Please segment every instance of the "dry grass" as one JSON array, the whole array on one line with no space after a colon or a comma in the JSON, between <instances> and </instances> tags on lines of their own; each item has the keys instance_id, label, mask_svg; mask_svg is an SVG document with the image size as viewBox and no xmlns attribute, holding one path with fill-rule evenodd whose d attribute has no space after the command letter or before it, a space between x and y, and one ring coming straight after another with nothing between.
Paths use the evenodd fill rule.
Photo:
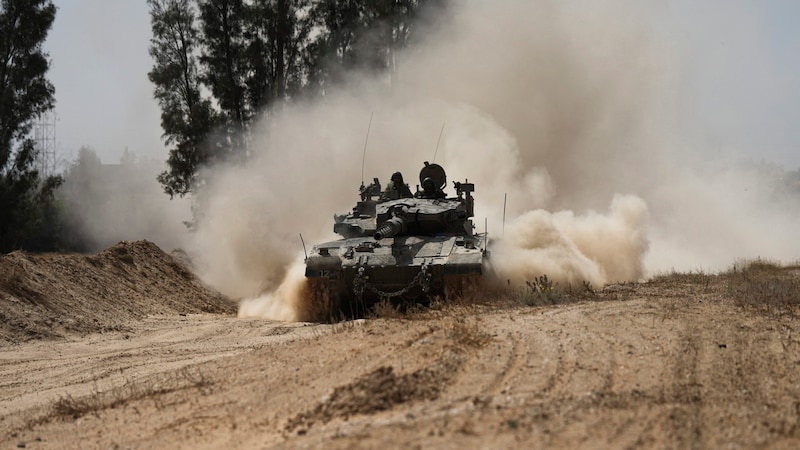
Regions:
<instances>
[{"instance_id":1,"label":"dry grass","mask_svg":"<svg viewBox=\"0 0 800 450\"><path fill-rule=\"evenodd\" d=\"M799 270L797 264L785 266L774 262L761 259L737 262L729 271L720 275L727 281L727 294L739 306L776 317L788 316L792 318L796 317L800 308L800 279L797 275Z\"/></svg>"},{"instance_id":2,"label":"dry grass","mask_svg":"<svg viewBox=\"0 0 800 450\"><path fill-rule=\"evenodd\" d=\"M122 406L134 401L151 398L156 401L156 406L160 408L159 398L165 394L192 389L198 389L204 394L208 393L213 381L197 370L192 370L185 368L175 372L170 372L157 377L136 381L127 381L123 385L115 386L107 390L94 389L92 393L86 396L76 398L68 394L60 398L51 405L50 417L62 419L76 419L89 414L97 415L101 411Z\"/></svg>"},{"instance_id":3,"label":"dry grass","mask_svg":"<svg viewBox=\"0 0 800 450\"><path fill-rule=\"evenodd\" d=\"M750 273L771 274L775 275L780 274L788 268L792 268L794 266L785 266L777 262L761 258L757 258L751 260L745 259L736 261L731 268L728 273Z\"/></svg>"},{"instance_id":4,"label":"dry grass","mask_svg":"<svg viewBox=\"0 0 800 450\"><path fill-rule=\"evenodd\" d=\"M460 317L446 322L444 328L448 337L456 348L462 348L466 349L473 348L477 349L483 347L491 340L491 336L482 330L478 320L470 320Z\"/></svg>"},{"instance_id":5,"label":"dry grass","mask_svg":"<svg viewBox=\"0 0 800 450\"><path fill-rule=\"evenodd\" d=\"M675 285L700 285L707 289L715 276L702 270L691 271L687 272L678 272L673 269L673 270L669 272L656 274L648 280L648 283L654 284Z\"/></svg>"},{"instance_id":6,"label":"dry grass","mask_svg":"<svg viewBox=\"0 0 800 450\"><path fill-rule=\"evenodd\" d=\"M371 318L397 319L405 318L409 315L406 311L402 311L400 307L387 300L384 299L374 305L371 309L368 315Z\"/></svg>"},{"instance_id":7,"label":"dry grass","mask_svg":"<svg viewBox=\"0 0 800 450\"><path fill-rule=\"evenodd\" d=\"M582 301L595 300L599 298L593 286L588 282L584 282L579 285L569 285L562 286L552 280L545 274L526 282L524 286L520 287L512 287L509 285L506 290L505 295L512 306L523 305L532 307L574 303Z\"/></svg>"},{"instance_id":8,"label":"dry grass","mask_svg":"<svg viewBox=\"0 0 800 450\"><path fill-rule=\"evenodd\" d=\"M331 334L337 334L348 333L357 331L362 330L362 326L364 323L364 319L350 319L346 320L343 320L336 322L331 323Z\"/></svg>"}]
</instances>

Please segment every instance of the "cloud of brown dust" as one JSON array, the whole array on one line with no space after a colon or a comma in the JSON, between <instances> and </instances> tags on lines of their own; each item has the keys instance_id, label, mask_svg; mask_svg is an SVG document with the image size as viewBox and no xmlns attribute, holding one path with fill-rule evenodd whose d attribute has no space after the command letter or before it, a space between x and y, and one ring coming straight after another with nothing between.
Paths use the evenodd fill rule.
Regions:
<instances>
[{"instance_id":1,"label":"cloud of brown dust","mask_svg":"<svg viewBox=\"0 0 800 450\"><path fill-rule=\"evenodd\" d=\"M62 204L67 228L64 232L64 239L81 251L96 252L122 241L134 241L147 238L166 250L182 247L186 243L187 229L183 222L191 219L190 203L188 199L169 199L156 181L156 175L163 169L159 161L139 160L129 154L118 164L102 164L93 149L84 148L79 152L79 156L65 174L65 182L57 191L58 202Z\"/></svg>"},{"instance_id":2,"label":"cloud of brown dust","mask_svg":"<svg viewBox=\"0 0 800 450\"><path fill-rule=\"evenodd\" d=\"M673 50L648 29L648 10L625 1L604 3L602 7L584 2L475 2L454 2L449 16L421 45L401 55L399 72L389 91L385 80L353 75L349 85L320 102L290 106L254 131L256 155L246 166L214 167L192 249L203 278L229 296L246 299L239 314L296 321L303 297L301 232L307 245L334 239L332 214L349 210L356 200L361 178L362 151L370 115L374 114L365 161L364 182L378 176L384 184L392 172L400 169L413 189L422 161L432 161L442 122L446 127L436 158L452 180L468 179L476 184L476 222L481 232L486 217L495 247L490 259L502 277L520 283L542 274L562 283L589 281L595 286L618 281L638 280L652 272L671 269L720 269L738 257L764 255L780 259L800 254L779 241L790 232L788 217L763 199L759 175L741 176L739 170L709 172L702 158L688 158L675 150L678 118L673 99L681 81ZM509 195L503 232L503 195ZM744 183L753 189L744 195L738 189Z\"/></svg>"}]
</instances>

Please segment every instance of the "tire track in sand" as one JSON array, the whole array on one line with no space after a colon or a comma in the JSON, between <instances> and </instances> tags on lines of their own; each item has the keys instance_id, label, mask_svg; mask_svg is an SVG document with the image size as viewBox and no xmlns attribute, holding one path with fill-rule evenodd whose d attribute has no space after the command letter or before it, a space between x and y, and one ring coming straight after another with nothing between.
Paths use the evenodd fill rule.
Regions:
<instances>
[{"instance_id":1,"label":"tire track in sand","mask_svg":"<svg viewBox=\"0 0 800 450\"><path fill-rule=\"evenodd\" d=\"M514 376L516 376L522 366L527 359L528 354L527 345L523 339L511 332L506 333L506 339L510 344L510 351L503 367L500 372L496 374L495 379L485 388L484 393L491 396L499 394L506 388Z\"/></svg>"}]
</instances>

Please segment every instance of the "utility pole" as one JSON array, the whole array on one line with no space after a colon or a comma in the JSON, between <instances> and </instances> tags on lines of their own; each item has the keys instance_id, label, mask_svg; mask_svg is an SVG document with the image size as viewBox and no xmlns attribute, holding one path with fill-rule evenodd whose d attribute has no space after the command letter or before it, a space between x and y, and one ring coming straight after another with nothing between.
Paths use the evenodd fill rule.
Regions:
<instances>
[{"instance_id":1,"label":"utility pole","mask_svg":"<svg viewBox=\"0 0 800 450\"><path fill-rule=\"evenodd\" d=\"M58 117L55 111L40 114L33 127L34 135L34 144L37 151L36 162L40 177L44 179L55 174L57 161L56 154L56 123Z\"/></svg>"}]
</instances>

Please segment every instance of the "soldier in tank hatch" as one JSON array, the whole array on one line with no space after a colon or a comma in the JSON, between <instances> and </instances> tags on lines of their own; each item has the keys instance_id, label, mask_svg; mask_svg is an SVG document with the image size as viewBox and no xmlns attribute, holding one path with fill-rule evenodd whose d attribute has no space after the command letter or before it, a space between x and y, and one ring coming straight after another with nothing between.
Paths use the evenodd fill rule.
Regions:
<instances>
[{"instance_id":1,"label":"soldier in tank hatch","mask_svg":"<svg viewBox=\"0 0 800 450\"><path fill-rule=\"evenodd\" d=\"M412 198L413 196L408 185L404 182L402 174L399 172L395 172L391 177L391 181L387 185L386 190L384 193L384 198ZM396 191L397 195L395 197L391 191Z\"/></svg>"}]
</instances>

